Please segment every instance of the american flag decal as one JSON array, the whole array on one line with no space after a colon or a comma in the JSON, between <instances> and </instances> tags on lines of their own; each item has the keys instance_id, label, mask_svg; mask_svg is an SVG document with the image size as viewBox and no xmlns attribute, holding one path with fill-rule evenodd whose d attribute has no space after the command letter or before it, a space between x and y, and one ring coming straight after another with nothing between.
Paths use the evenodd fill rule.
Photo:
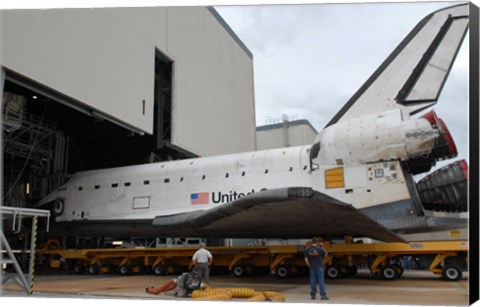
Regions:
<instances>
[{"instance_id":1,"label":"american flag decal","mask_svg":"<svg viewBox=\"0 0 480 307\"><path fill-rule=\"evenodd\" d=\"M194 205L205 204L209 204L209 192L202 192L198 193L192 193L191 196L191 204Z\"/></svg>"}]
</instances>

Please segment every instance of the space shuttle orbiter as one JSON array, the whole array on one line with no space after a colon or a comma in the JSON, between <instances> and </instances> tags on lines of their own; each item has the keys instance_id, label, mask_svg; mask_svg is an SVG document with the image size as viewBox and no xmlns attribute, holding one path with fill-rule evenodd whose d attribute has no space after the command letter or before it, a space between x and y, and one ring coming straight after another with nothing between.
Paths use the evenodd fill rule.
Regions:
<instances>
[{"instance_id":1,"label":"space shuttle orbiter","mask_svg":"<svg viewBox=\"0 0 480 307\"><path fill-rule=\"evenodd\" d=\"M64 184L38 203L36 207L51 208L55 216L55 224L52 230L61 229L62 235L73 234L124 237L141 236L168 237L269 238L307 238L320 235L324 237L368 237L383 241L403 241L401 234L464 227L467 221L460 216L464 206L443 211L440 205L435 210L423 208L413 176L428 171L438 161L455 157L457 152L453 139L444 122L432 111L416 118L416 114L431 107L436 103L467 30L469 21L469 4L462 4L439 10L427 16L419 23L315 138L314 145L115 168L76 173Z\"/></svg>"}]
</instances>

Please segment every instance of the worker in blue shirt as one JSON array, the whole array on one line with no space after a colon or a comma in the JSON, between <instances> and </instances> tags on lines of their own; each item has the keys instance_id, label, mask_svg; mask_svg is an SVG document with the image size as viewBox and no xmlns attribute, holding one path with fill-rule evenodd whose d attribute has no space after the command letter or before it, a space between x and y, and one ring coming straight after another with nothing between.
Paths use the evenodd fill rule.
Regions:
<instances>
[{"instance_id":1,"label":"worker in blue shirt","mask_svg":"<svg viewBox=\"0 0 480 307\"><path fill-rule=\"evenodd\" d=\"M305 254L305 261L310 270L311 299L314 300L316 297L316 287L318 283L320 290L321 300L328 300L325 287L324 277L323 258L327 256L327 251L323 248L323 244L318 242L317 238L312 238L312 246L306 249Z\"/></svg>"}]
</instances>

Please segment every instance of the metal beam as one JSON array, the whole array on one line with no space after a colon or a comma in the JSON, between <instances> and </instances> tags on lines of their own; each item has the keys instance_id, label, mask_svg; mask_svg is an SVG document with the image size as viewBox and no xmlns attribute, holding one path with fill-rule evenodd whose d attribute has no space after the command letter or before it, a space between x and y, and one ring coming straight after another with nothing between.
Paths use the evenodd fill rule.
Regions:
<instances>
[{"instance_id":1,"label":"metal beam","mask_svg":"<svg viewBox=\"0 0 480 307\"><path fill-rule=\"evenodd\" d=\"M30 246L30 256L28 278L27 277L22 270L3 232L3 227L0 228L0 250L4 250L8 256L8 259L3 259L3 254L0 252L0 264L11 264L15 267L16 275L14 276L2 276L0 279L1 285L11 279L19 284L27 294L31 295L33 291L35 273L34 269L35 263L36 237L37 233L38 219L40 217L46 217L48 220L50 216L50 211L46 210L31 209L10 207L0 206L0 213L2 217L10 215L13 216L13 226L15 229L15 224L18 216L18 230L20 230L21 221L22 217L32 217L32 224ZM47 221L47 230L48 228L49 221Z\"/></svg>"},{"instance_id":2,"label":"metal beam","mask_svg":"<svg viewBox=\"0 0 480 307\"><path fill-rule=\"evenodd\" d=\"M3 126L2 120L3 116L3 103L4 85L5 81L6 71L4 67L0 65L0 126ZM3 173L4 168L3 163L3 157L4 155L3 150L3 146L0 146L0 157L2 157L0 160L0 193L1 197L0 202L0 206L3 205L3 183L4 185L3 178L4 178ZM3 144L3 131L1 131L0 136L0 144ZM0 218L0 230L3 226L2 225L2 221Z\"/></svg>"},{"instance_id":3,"label":"metal beam","mask_svg":"<svg viewBox=\"0 0 480 307\"><path fill-rule=\"evenodd\" d=\"M0 245L3 251L4 249L8 255L8 259L3 259L3 255L0 254L0 264L12 264L14 267L17 274L14 276L2 276L1 280L1 284L5 283L11 279L19 284L24 290L27 294L31 294L31 287L24 274L13 252L4 234L2 229L0 229Z\"/></svg>"},{"instance_id":4,"label":"metal beam","mask_svg":"<svg viewBox=\"0 0 480 307\"><path fill-rule=\"evenodd\" d=\"M5 68L2 66L0 66L0 98L0 102L3 106L3 95L4 87L6 72Z\"/></svg>"}]
</instances>

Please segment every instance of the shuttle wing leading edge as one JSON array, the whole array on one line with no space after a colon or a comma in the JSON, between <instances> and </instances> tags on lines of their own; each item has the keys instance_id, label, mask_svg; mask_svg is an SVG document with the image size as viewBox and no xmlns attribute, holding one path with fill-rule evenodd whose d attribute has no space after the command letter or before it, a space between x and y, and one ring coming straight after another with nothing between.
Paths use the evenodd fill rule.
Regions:
<instances>
[{"instance_id":1,"label":"shuttle wing leading edge","mask_svg":"<svg viewBox=\"0 0 480 307\"><path fill-rule=\"evenodd\" d=\"M417 25L355 94L350 99L325 127L330 126L342 120L377 112L400 108L407 114L413 115L435 104L439 96L468 28L469 18L469 4L461 4L436 11L423 19Z\"/></svg>"},{"instance_id":2,"label":"shuttle wing leading edge","mask_svg":"<svg viewBox=\"0 0 480 307\"><path fill-rule=\"evenodd\" d=\"M152 225L157 227L159 233L164 232L177 232L181 233L183 229L193 230L197 236L216 236L238 238L260 237L265 238L303 238L321 235L328 237L342 238L347 235L358 237L368 237L382 241L395 242L403 242L403 239L350 205L337 200L310 188L297 187L293 188L283 188L259 192L214 208L166 216L157 216L154 220Z\"/></svg>"}]
</instances>

